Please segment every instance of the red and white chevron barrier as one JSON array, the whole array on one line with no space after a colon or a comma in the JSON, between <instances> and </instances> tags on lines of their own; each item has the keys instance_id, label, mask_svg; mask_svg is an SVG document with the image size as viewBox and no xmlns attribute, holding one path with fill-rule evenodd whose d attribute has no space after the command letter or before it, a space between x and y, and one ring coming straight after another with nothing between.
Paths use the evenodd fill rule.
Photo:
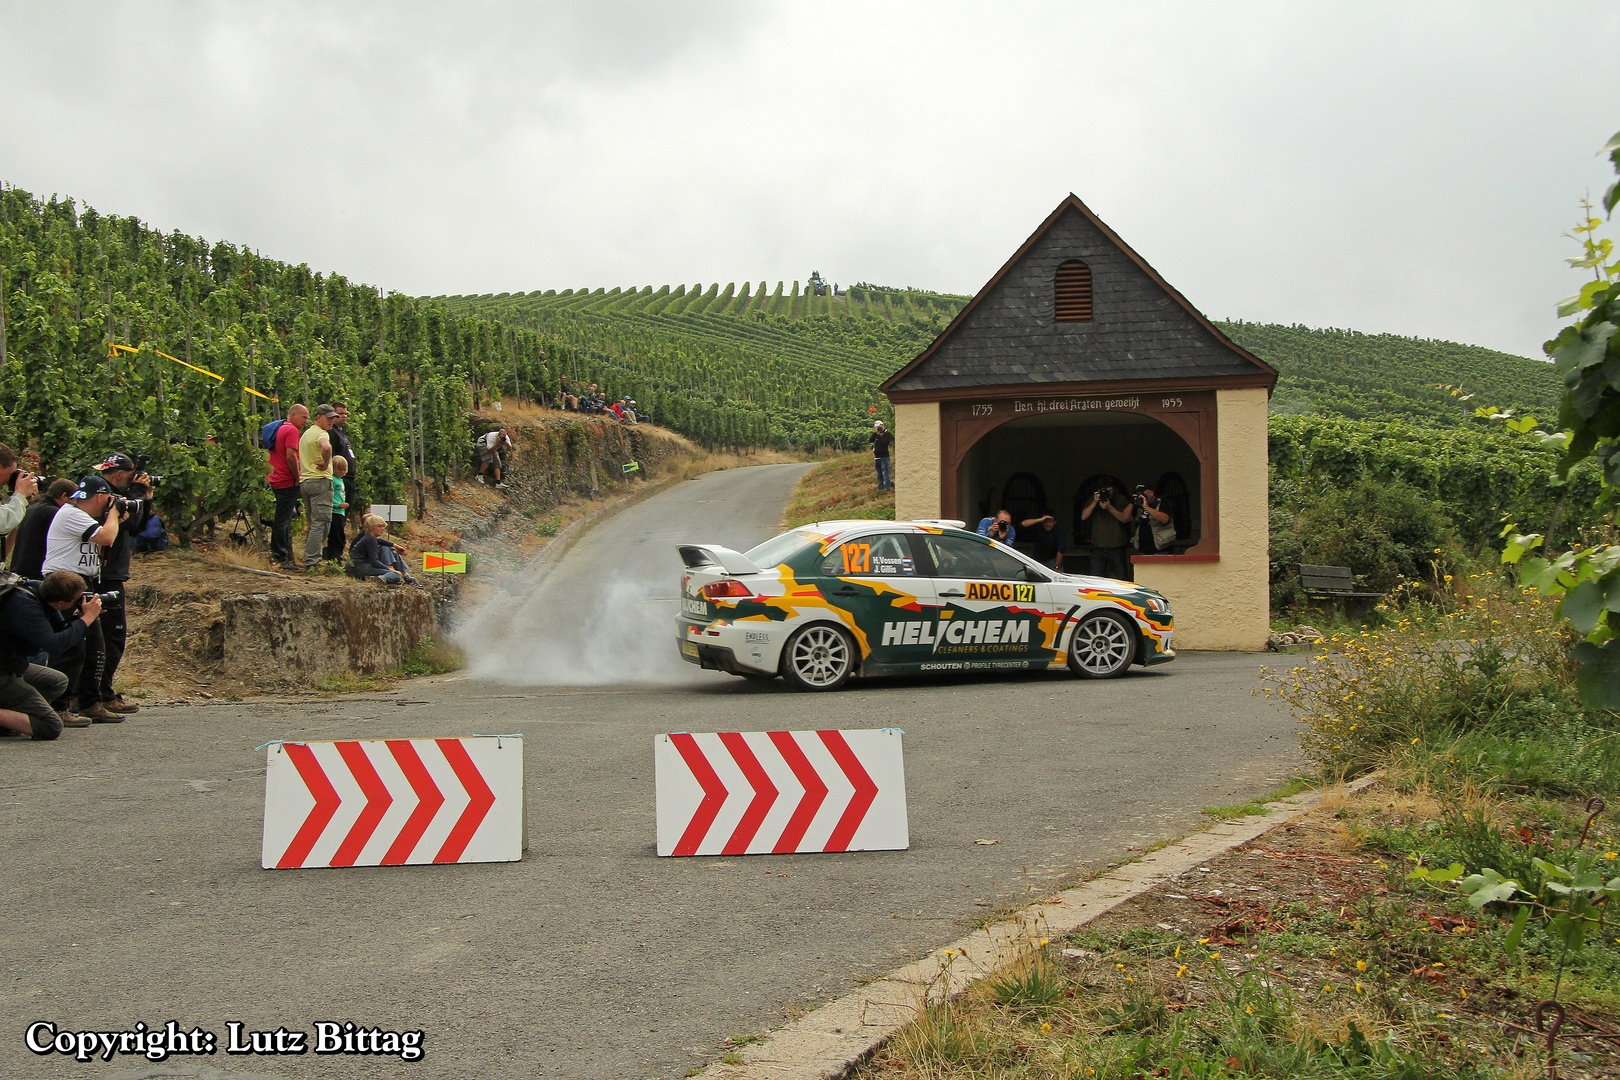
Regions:
<instances>
[{"instance_id":1,"label":"red and white chevron barrier","mask_svg":"<svg viewBox=\"0 0 1620 1080\"><path fill-rule=\"evenodd\" d=\"M262 868L337 867L520 860L524 846L523 742L520 736L278 743L268 748L262 855Z\"/></svg>"},{"instance_id":2,"label":"red and white chevron barrier","mask_svg":"<svg viewBox=\"0 0 1620 1080\"><path fill-rule=\"evenodd\" d=\"M890 730L666 734L655 737L657 855L713 855L906 849L909 845L902 752L902 731Z\"/></svg>"}]
</instances>

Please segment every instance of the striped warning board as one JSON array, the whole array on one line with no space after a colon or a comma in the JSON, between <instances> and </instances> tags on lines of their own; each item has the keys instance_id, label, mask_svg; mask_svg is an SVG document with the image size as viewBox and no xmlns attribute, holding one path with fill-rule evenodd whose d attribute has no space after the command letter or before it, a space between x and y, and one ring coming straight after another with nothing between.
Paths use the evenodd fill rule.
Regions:
<instances>
[{"instance_id":1,"label":"striped warning board","mask_svg":"<svg viewBox=\"0 0 1620 1080\"><path fill-rule=\"evenodd\" d=\"M467 555L463 553L441 552L423 552L423 572L462 573L467 573Z\"/></svg>"},{"instance_id":2,"label":"striped warning board","mask_svg":"<svg viewBox=\"0 0 1620 1080\"><path fill-rule=\"evenodd\" d=\"M513 736L277 743L268 748L261 866L266 869L503 861L521 860L524 843L522 738Z\"/></svg>"},{"instance_id":3,"label":"striped warning board","mask_svg":"<svg viewBox=\"0 0 1620 1080\"><path fill-rule=\"evenodd\" d=\"M657 855L715 855L905 849L909 846L901 730L886 730L663 734L655 737Z\"/></svg>"}]
</instances>

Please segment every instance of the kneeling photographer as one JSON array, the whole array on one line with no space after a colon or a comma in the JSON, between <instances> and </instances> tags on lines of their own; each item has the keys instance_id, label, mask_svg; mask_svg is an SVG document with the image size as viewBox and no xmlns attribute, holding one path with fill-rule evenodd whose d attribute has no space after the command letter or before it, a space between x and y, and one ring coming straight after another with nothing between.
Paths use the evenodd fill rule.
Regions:
<instances>
[{"instance_id":1,"label":"kneeling photographer","mask_svg":"<svg viewBox=\"0 0 1620 1080\"><path fill-rule=\"evenodd\" d=\"M117 599L108 601L101 623L104 646L104 658L98 683L88 700L98 701L104 710L129 715L140 708L113 691L113 679L125 653L127 630L125 597L129 580L133 537L142 532L153 513L152 498L159 478L152 477L131 456L114 452L94 468L112 489L114 507L120 512L119 534L103 554L100 582L102 590L118 593ZM81 688L81 702L87 700L85 688Z\"/></svg>"},{"instance_id":2,"label":"kneeling photographer","mask_svg":"<svg viewBox=\"0 0 1620 1080\"><path fill-rule=\"evenodd\" d=\"M38 582L10 578L0 589L0 729L28 735L37 740L55 740L66 726L89 726L90 719L76 719L58 711L49 703L64 696L69 679L61 672L34 662L39 654L59 655L77 648L101 614L100 598L86 591L84 580L75 573L57 570ZM76 610L77 618L64 618L65 613Z\"/></svg>"},{"instance_id":3,"label":"kneeling photographer","mask_svg":"<svg viewBox=\"0 0 1620 1080\"><path fill-rule=\"evenodd\" d=\"M113 488L99 475L84 476L71 498L55 512L46 536L46 554L42 568L47 575L55 571L72 571L85 580L89 591L101 593L102 548L111 546L119 536L121 515L113 504ZM105 709L98 700L105 646L100 626L92 623L82 642L63 655L52 653L52 666L69 677L66 699L54 703L58 709L66 708L100 723L122 722L123 716Z\"/></svg>"}]
</instances>

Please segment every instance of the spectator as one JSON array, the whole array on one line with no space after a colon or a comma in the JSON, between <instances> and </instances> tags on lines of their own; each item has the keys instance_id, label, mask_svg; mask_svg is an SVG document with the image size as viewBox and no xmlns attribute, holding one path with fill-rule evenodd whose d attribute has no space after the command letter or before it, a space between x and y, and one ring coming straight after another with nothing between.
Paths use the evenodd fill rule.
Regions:
<instances>
[{"instance_id":1,"label":"spectator","mask_svg":"<svg viewBox=\"0 0 1620 1080\"><path fill-rule=\"evenodd\" d=\"M37 497L26 513L16 535L11 567L13 572L26 579L37 580L43 577L43 564L45 557L47 532L57 509L67 502L78 487L70 480L64 478L52 481L42 496Z\"/></svg>"},{"instance_id":2,"label":"spectator","mask_svg":"<svg viewBox=\"0 0 1620 1080\"><path fill-rule=\"evenodd\" d=\"M4 482L9 491L4 503L0 505L0 537L4 537L20 525L28 508L28 500L37 493L37 479L23 471L18 465L15 453L7 446L0 444L0 475L5 477Z\"/></svg>"},{"instance_id":3,"label":"spectator","mask_svg":"<svg viewBox=\"0 0 1620 1080\"><path fill-rule=\"evenodd\" d=\"M297 569L291 550L291 524L300 496L299 440L301 431L308 421L308 408L302 404L295 404L289 409L286 421L277 429L269 456L270 470L267 479L275 497L275 514L271 531L271 560L285 570Z\"/></svg>"},{"instance_id":4,"label":"spectator","mask_svg":"<svg viewBox=\"0 0 1620 1080\"><path fill-rule=\"evenodd\" d=\"M1110 481L1104 481L1101 487L1091 493L1091 498L1081 513L1081 520L1090 522L1090 540L1089 569L1092 576L1130 580L1130 572L1127 549L1134 510ZM1106 513L1096 512L1100 506Z\"/></svg>"},{"instance_id":5,"label":"spectator","mask_svg":"<svg viewBox=\"0 0 1620 1080\"><path fill-rule=\"evenodd\" d=\"M0 729L28 735L37 740L56 740L64 726L85 727L93 721L89 718L75 718L56 709L49 703L64 696L70 683L64 673L32 662L34 655L65 653L80 645L102 611L96 596L85 597L85 580L70 571L55 571L39 583L21 582L0 596ZM78 607L78 617L68 622L61 614Z\"/></svg>"},{"instance_id":6,"label":"spectator","mask_svg":"<svg viewBox=\"0 0 1620 1080\"><path fill-rule=\"evenodd\" d=\"M635 399L626 399L627 403L626 412L629 424L638 424L641 420L641 415Z\"/></svg>"},{"instance_id":7,"label":"spectator","mask_svg":"<svg viewBox=\"0 0 1620 1080\"><path fill-rule=\"evenodd\" d=\"M1017 529L1012 525L1010 512L1003 508L993 517L982 518L976 530L981 534L1003 544L1012 545L1017 535Z\"/></svg>"},{"instance_id":8,"label":"spectator","mask_svg":"<svg viewBox=\"0 0 1620 1080\"><path fill-rule=\"evenodd\" d=\"M118 593L117 600L107 600L99 623L105 648L105 657L96 696L106 710L127 715L140 708L113 691L113 681L125 651L127 639L126 597L134 535L145 529L153 512L151 501L155 486L147 472L137 472L134 460L125 454L114 452L94 467L109 485L115 498L130 502L113 504L121 509L118 535L102 555L101 591Z\"/></svg>"},{"instance_id":9,"label":"spectator","mask_svg":"<svg viewBox=\"0 0 1620 1080\"><path fill-rule=\"evenodd\" d=\"M342 560L346 541L346 511L350 505L348 484L346 478L347 460L344 456L335 454L332 460L332 518L323 557L328 560ZM333 434L338 429L334 425Z\"/></svg>"},{"instance_id":10,"label":"spectator","mask_svg":"<svg viewBox=\"0 0 1620 1080\"><path fill-rule=\"evenodd\" d=\"M496 488L504 488L500 453L502 447L511 448L513 444L505 428L495 428L475 440L478 454L475 476L481 476L492 469Z\"/></svg>"},{"instance_id":11,"label":"spectator","mask_svg":"<svg viewBox=\"0 0 1620 1080\"><path fill-rule=\"evenodd\" d=\"M357 506L361 504L361 492L358 466L347 429L348 411L347 404L340 402L333 402L333 408L337 411L333 426L329 434L333 448L334 460L340 456L345 459L347 471L344 481L343 501Z\"/></svg>"},{"instance_id":12,"label":"spectator","mask_svg":"<svg viewBox=\"0 0 1620 1080\"><path fill-rule=\"evenodd\" d=\"M331 462L333 451L329 435L336 417L336 409L329 404L321 404L316 407L310 423L300 436L298 447L300 491L303 500L307 524L304 552L304 567L311 568L319 565L331 524L333 499Z\"/></svg>"},{"instance_id":13,"label":"spectator","mask_svg":"<svg viewBox=\"0 0 1620 1080\"><path fill-rule=\"evenodd\" d=\"M112 510L112 488L102 477L93 475L83 478L69 501L55 512L46 535L46 555L41 568L47 574L64 570L79 574L90 592L101 593L102 548L111 546L119 535L120 515ZM104 708L98 700L105 653L101 626L92 623L79 645L63 654L52 654L50 665L68 677L66 696L52 703L58 710L67 709L100 722L121 722L123 717Z\"/></svg>"},{"instance_id":14,"label":"spectator","mask_svg":"<svg viewBox=\"0 0 1620 1080\"><path fill-rule=\"evenodd\" d=\"M387 527L386 521L377 515L368 514L363 517L363 531L350 548L350 573L360 579L377 578L390 585L404 582L413 585L419 584L408 572L403 558L390 539L384 535Z\"/></svg>"},{"instance_id":15,"label":"spectator","mask_svg":"<svg viewBox=\"0 0 1620 1080\"><path fill-rule=\"evenodd\" d=\"M874 428L868 438L872 447L877 478L878 490L893 490L890 456L890 449L892 442L892 435L886 428L882 420L874 421Z\"/></svg>"},{"instance_id":16,"label":"spectator","mask_svg":"<svg viewBox=\"0 0 1620 1080\"><path fill-rule=\"evenodd\" d=\"M1026 539L1032 546L1032 554L1041 564L1058 571L1062 570L1066 538L1063 530L1050 510L1043 508L1042 516L1023 520L1020 527L1034 532L1026 532Z\"/></svg>"}]
</instances>

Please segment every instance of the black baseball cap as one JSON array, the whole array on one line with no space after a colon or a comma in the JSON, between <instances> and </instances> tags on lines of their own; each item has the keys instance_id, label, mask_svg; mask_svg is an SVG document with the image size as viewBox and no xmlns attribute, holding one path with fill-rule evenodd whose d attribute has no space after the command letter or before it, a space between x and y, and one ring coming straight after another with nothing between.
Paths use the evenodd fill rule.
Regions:
<instances>
[{"instance_id":1,"label":"black baseball cap","mask_svg":"<svg viewBox=\"0 0 1620 1080\"><path fill-rule=\"evenodd\" d=\"M83 478L79 483L78 488L72 498L76 500L85 500L101 494L112 494L112 487L100 476L92 475Z\"/></svg>"}]
</instances>

